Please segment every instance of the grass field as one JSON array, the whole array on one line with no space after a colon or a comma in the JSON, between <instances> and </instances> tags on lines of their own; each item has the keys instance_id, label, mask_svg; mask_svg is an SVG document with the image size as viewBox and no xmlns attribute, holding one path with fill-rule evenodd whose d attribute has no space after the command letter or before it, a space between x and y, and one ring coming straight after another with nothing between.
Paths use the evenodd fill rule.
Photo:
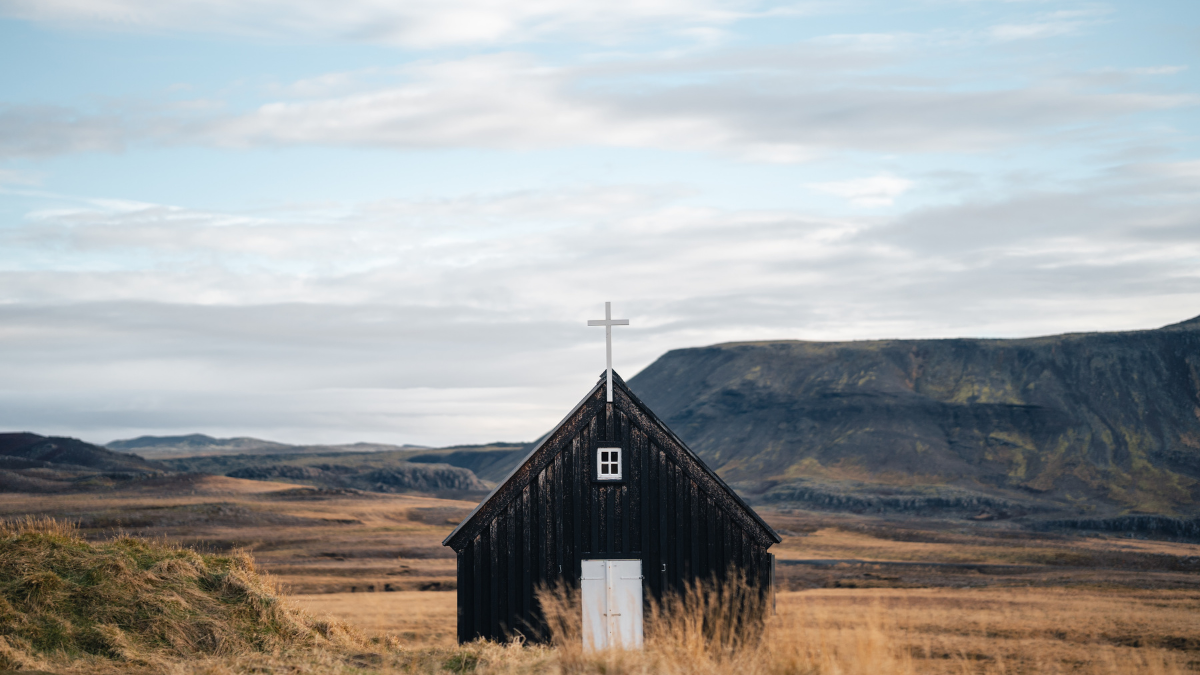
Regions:
<instances>
[{"instance_id":1,"label":"grass field","mask_svg":"<svg viewBox=\"0 0 1200 675\"><path fill-rule=\"evenodd\" d=\"M182 673L312 672L317 673L477 671L481 673L736 673L742 675L797 673L1200 673L1200 545L1169 541L1029 532L1011 524L921 520L890 520L860 516L764 511L763 516L782 533L785 542L773 548L779 559L778 613L769 622L766 643L734 654L707 652L684 634L662 633L644 654L583 656L569 644L553 649L488 645L455 646L454 557L439 542L474 504L426 497L313 490L277 483L194 477L129 489L50 495L1 494L0 517L53 516L79 523L82 535L97 541L121 532L218 553L242 548L290 594L290 602L311 613L338 618L356 628L373 647L347 652L224 655L175 663L170 670ZM154 672L133 664L116 665L118 671ZM90 672L82 666L62 666L61 671Z\"/></svg>"},{"instance_id":2,"label":"grass field","mask_svg":"<svg viewBox=\"0 0 1200 675\"><path fill-rule=\"evenodd\" d=\"M447 532L474 507L474 503L415 496L315 490L304 486L207 476L191 476L140 485L138 489L47 495L0 493L0 518L28 515L54 517L75 522L86 536L97 538L123 533L152 539L161 538L205 552L223 552L238 548L250 552L260 567L278 578L286 590L301 593L442 590L455 588L455 563L453 551L440 545Z\"/></svg>"},{"instance_id":3,"label":"grass field","mask_svg":"<svg viewBox=\"0 0 1200 675\"><path fill-rule=\"evenodd\" d=\"M294 595L290 598L299 607L316 615L327 615L346 621L367 633L377 635L390 634L399 638L403 644L421 647L451 647L455 645L456 613L455 592L451 591L404 592L367 594L359 593L339 593Z\"/></svg>"},{"instance_id":4,"label":"grass field","mask_svg":"<svg viewBox=\"0 0 1200 675\"><path fill-rule=\"evenodd\" d=\"M823 589L781 593L767 639L789 642L803 651L825 652L828 662L813 654L814 672L875 672L958 673L1069 673L1200 672L1200 592L1111 589ZM393 634L412 646L451 648L454 644L454 592L380 594L365 602L363 596L349 593L295 596L298 605L310 611L337 617L372 632Z\"/></svg>"}]
</instances>

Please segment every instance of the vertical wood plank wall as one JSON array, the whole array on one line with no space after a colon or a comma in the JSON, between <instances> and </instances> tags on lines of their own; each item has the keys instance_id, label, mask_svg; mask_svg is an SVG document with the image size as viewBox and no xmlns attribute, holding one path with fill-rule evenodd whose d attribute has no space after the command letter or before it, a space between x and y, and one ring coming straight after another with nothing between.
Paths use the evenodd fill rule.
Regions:
<instances>
[{"instance_id":1,"label":"vertical wood plank wall","mask_svg":"<svg viewBox=\"0 0 1200 675\"><path fill-rule=\"evenodd\" d=\"M458 639L462 643L480 637L502 640L518 632L537 641L543 627L535 594L539 587L563 582L577 588L584 558L637 558L643 560L644 598L661 598L665 591L682 589L687 581L724 576L731 564L744 571L747 579L766 589L770 583L770 555L764 542L724 505L696 483L695 470L686 471L679 451L663 447L670 441L636 415L605 404L602 395L579 408L572 432L546 449L550 455L519 494L513 496L479 533L458 552ZM600 443L612 443L624 449L624 481L617 483L595 481L595 451Z\"/></svg>"}]
</instances>

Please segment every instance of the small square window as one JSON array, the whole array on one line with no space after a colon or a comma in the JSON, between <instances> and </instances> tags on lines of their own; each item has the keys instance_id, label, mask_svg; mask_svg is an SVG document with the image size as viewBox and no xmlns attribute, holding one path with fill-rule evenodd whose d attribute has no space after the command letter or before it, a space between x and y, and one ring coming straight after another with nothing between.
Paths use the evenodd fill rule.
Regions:
<instances>
[{"instance_id":1,"label":"small square window","mask_svg":"<svg viewBox=\"0 0 1200 675\"><path fill-rule=\"evenodd\" d=\"M621 464L621 448L598 448L597 463L598 468L597 477L598 480L620 480L622 477Z\"/></svg>"}]
</instances>

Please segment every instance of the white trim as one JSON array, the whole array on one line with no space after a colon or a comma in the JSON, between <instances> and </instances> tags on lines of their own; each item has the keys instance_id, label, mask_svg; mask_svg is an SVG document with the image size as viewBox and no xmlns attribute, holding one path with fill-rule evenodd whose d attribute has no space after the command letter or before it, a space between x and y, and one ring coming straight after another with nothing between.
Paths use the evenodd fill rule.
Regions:
<instances>
[{"instance_id":1,"label":"white trim","mask_svg":"<svg viewBox=\"0 0 1200 675\"><path fill-rule=\"evenodd\" d=\"M623 475L623 453L621 447L598 447L596 458L597 471L596 476L596 480L621 480Z\"/></svg>"}]
</instances>

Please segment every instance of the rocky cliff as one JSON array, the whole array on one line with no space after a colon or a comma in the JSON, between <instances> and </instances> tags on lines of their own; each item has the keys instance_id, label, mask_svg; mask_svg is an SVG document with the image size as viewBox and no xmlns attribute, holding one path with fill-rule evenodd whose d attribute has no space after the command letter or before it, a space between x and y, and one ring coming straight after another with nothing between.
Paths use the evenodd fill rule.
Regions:
<instances>
[{"instance_id":1,"label":"rocky cliff","mask_svg":"<svg viewBox=\"0 0 1200 675\"><path fill-rule=\"evenodd\" d=\"M670 351L629 381L629 385L675 432L728 480L767 499L877 504L904 503L862 496L862 485L944 487L954 502L993 508L1060 509L1096 516L1128 513L1195 514L1200 498L1200 322L1199 318L1159 329L1132 332L1072 334L1026 339L886 340L836 343L793 341L736 343ZM840 486L849 482L857 486L848 497Z\"/></svg>"}]
</instances>

